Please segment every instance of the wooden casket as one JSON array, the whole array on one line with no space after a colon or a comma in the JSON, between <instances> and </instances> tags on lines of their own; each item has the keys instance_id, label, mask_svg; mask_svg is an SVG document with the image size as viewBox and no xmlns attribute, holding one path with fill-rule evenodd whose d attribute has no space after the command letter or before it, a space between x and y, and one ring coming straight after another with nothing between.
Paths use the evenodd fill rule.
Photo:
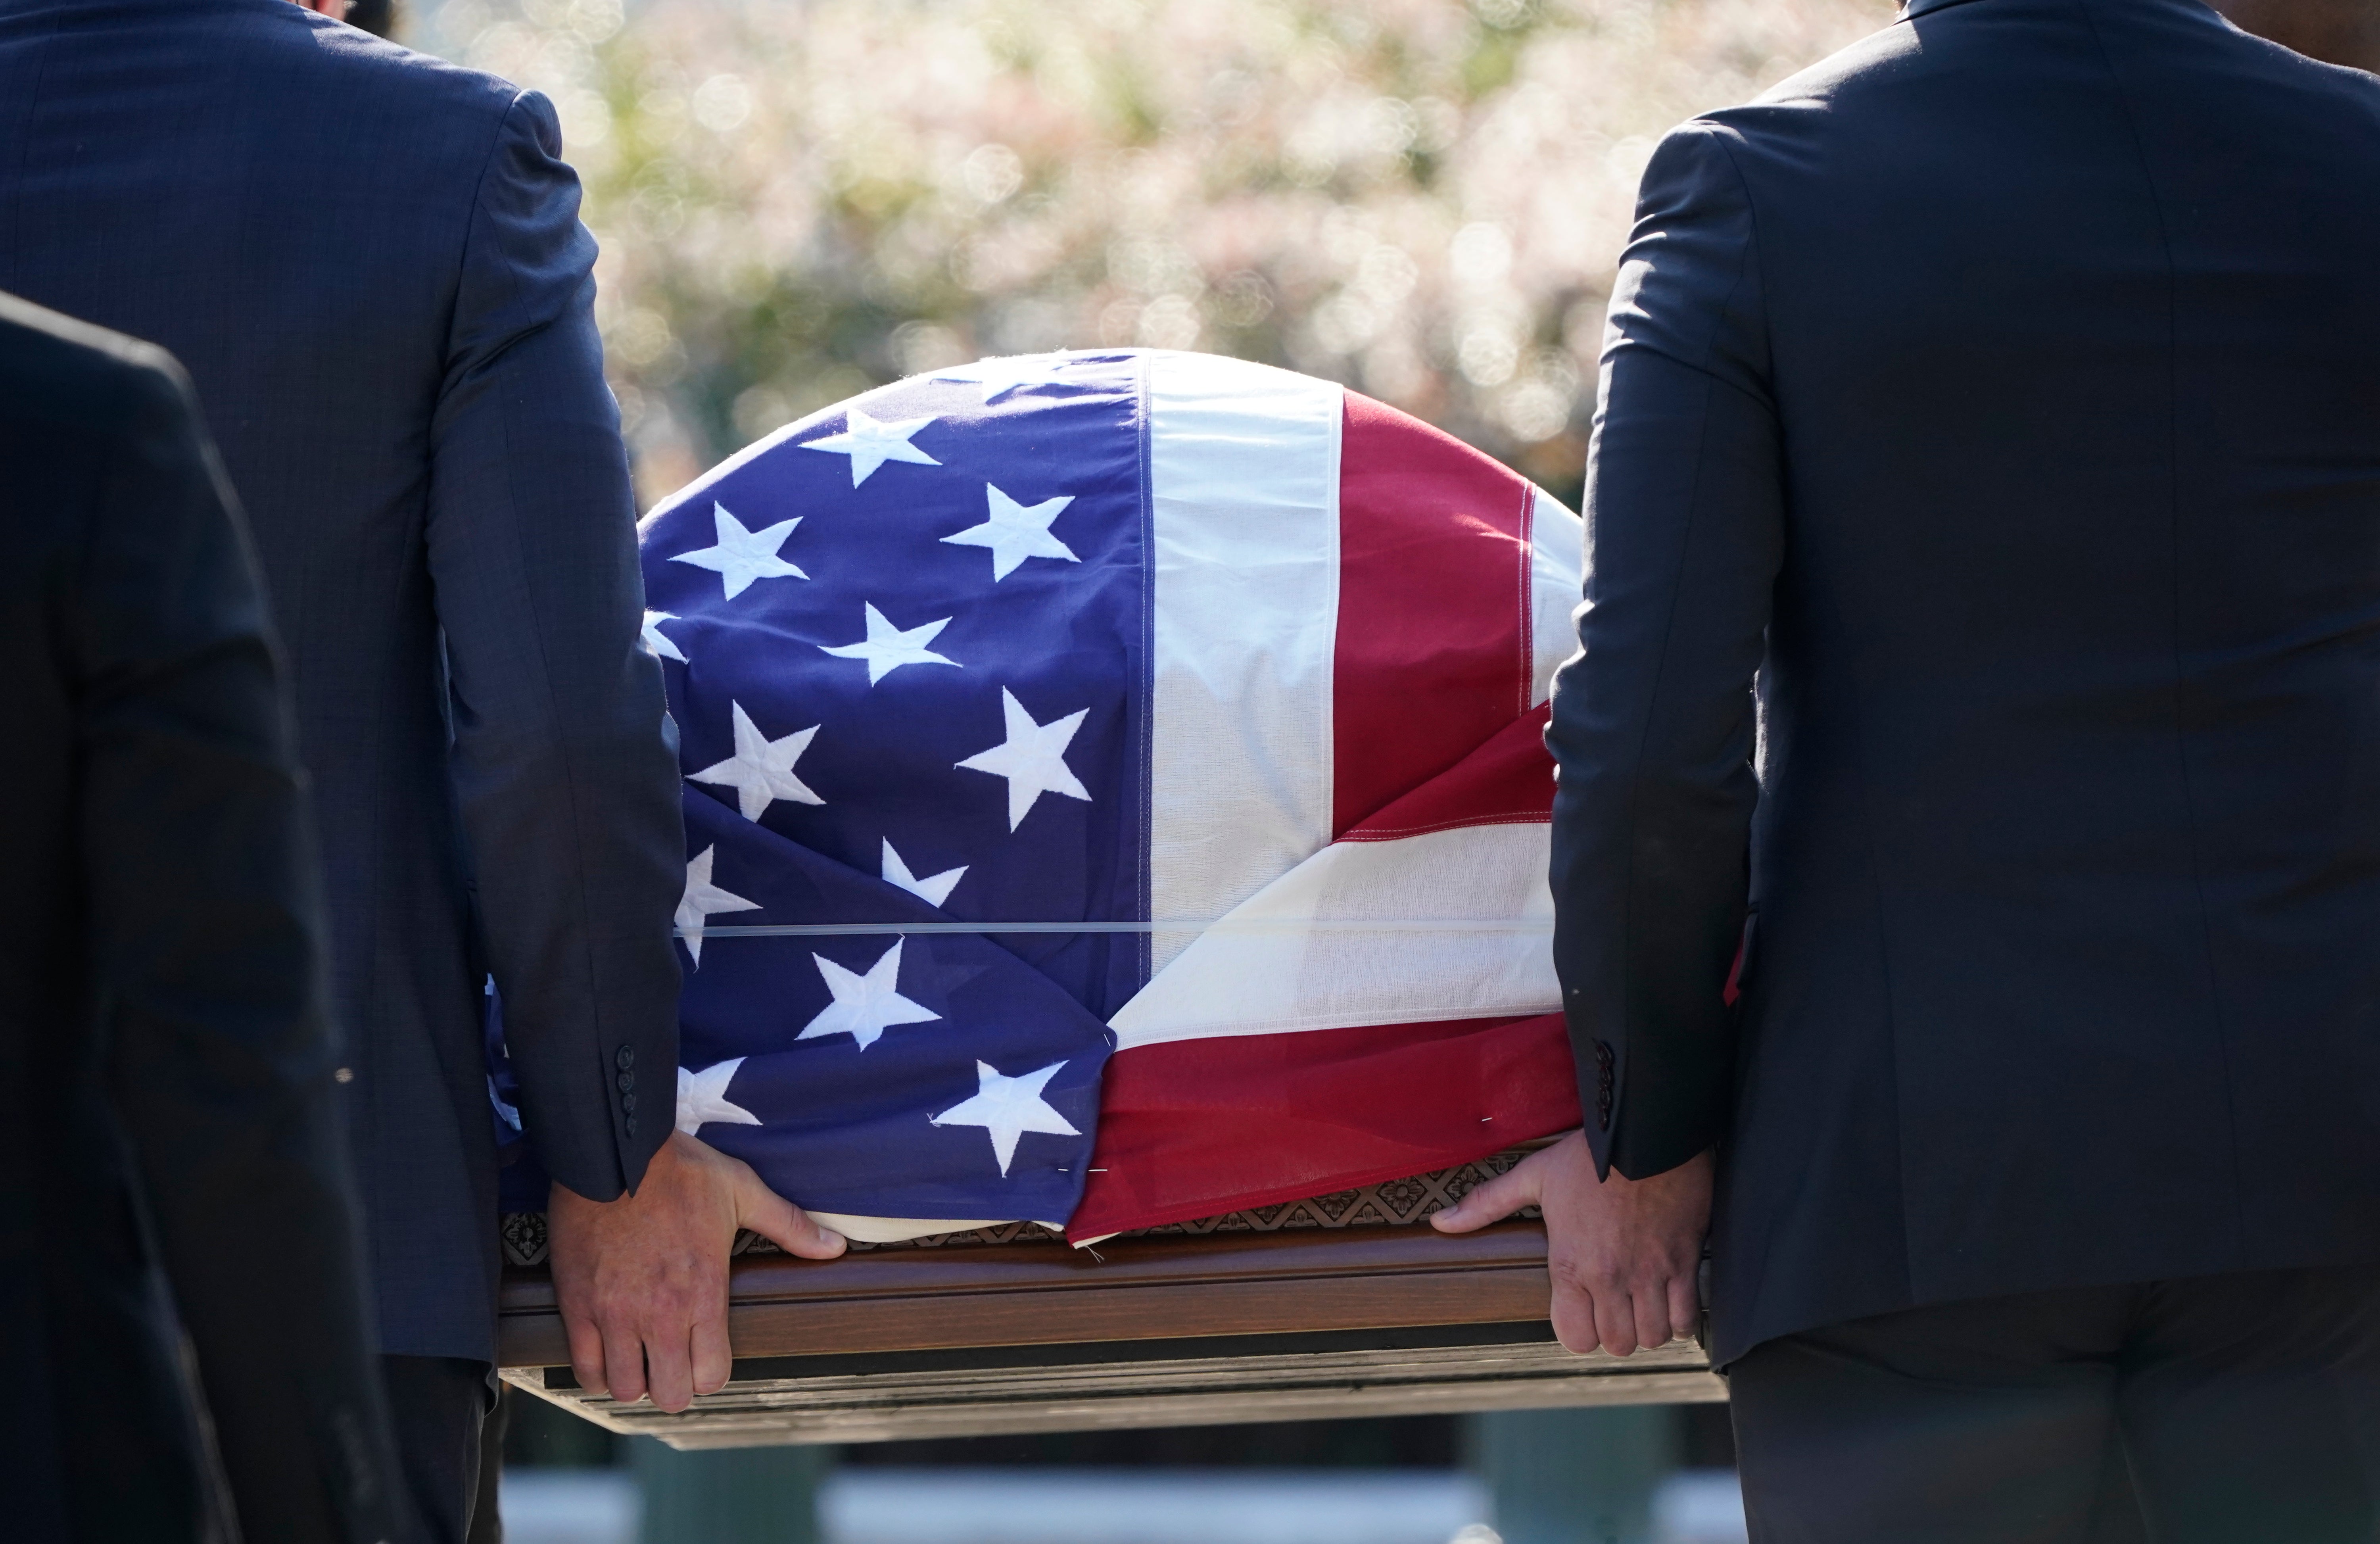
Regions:
<instances>
[{"instance_id":1,"label":"wooden casket","mask_svg":"<svg viewBox=\"0 0 2380 1544\"><path fill-rule=\"evenodd\" d=\"M542 1218L509 1217L499 1357L508 1382L615 1431L653 1436L682 1449L1609 1404L1714 1402L1727 1397L1701 1350L1687 1341L1625 1358L1569 1354L1552 1338L1543 1226L1524 1217L1463 1237L1438 1234L1425 1219L1519 1154L1282 1206L1126 1234L1081 1249L1030 1223L855 1250L836 1262L798 1261L759 1245L734 1261L730 1328L737 1356L729 1385L674 1416L643 1402L625 1407L577 1385L543 1259Z\"/></svg>"},{"instance_id":2,"label":"wooden casket","mask_svg":"<svg viewBox=\"0 0 2380 1544\"><path fill-rule=\"evenodd\" d=\"M1550 1334L1543 1231L1527 1219L1459 1239L1430 1230L1427 1216L1514 1157L1473 1157L1577 1124L1576 1083L1551 960L1547 857L1553 779L1542 736L1553 669L1572 649L1583 528L1557 500L1471 447L1333 383L1213 355L1118 348L984 361L894 383L784 428L664 500L642 526L649 644L663 664L686 784L679 1125L868 1244L832 1263L747 1252L733 1274L734 1382L678 1416L576 1388L531 1213L514 1218L500 1356L514 1383L610 1427L697 1447L1721 1397L1690 1345L1621 1360L1568 1356Z\"/></svg>"}]
</instances>

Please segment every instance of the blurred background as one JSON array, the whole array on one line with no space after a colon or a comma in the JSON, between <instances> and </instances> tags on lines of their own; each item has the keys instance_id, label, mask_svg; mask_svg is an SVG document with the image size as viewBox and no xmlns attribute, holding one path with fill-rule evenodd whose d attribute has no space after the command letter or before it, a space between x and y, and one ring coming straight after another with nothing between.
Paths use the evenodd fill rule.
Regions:
<instances>
[{"instance_id":1,"label":"blurred background","mask_svg":"<svg viewBox=\"0 0 2380 1544\"><path fill-rule=\"evenodd\" d=\"M1605 305L1644 164L1664 130L1700 111L1742 100L1893 18L1894 0L364 0L353 18L418 47L543 91L556 103L601 249L599 317L647 505L753 438L880 383L990 354L1128 344L1226 352L1335 379L1439 425L1577 503ZM607 1433L530 1397L509 1393L503 1513L511 1544L1667 1544L1742 1540L1724 1406L1544 1412L685 1454Z\"/></svg>"},{"instance_id":2,"label":"blurred background","mask_svg":"<svg viewBox=\"0 0 2380 1544\"><path fill-rule=\"evenodd\" d=\"M1724 1404L1273 1424L680 1453L650 1438L617 1438L536 1397L510 1392L502 1510L508 1544L1743 1544L1746 1535Z\"/></svg>"},{"instance_id":3,"label":"blurred background","mask_svg":"<svg viewBox=\"0 0 2380 1544\"><path fill-rule=\"evenodd\" d=\"M1644 164L1660 133L1694 113L1743 99L1893 18L1889 0L396 0L401 41L543 91L556 103L602 254L601 318L647 502L779 425L882 382L990 354L1130 344L1226 352L1335 379L1446 428L1575 501L1607 293Z\"/></svg>"}]
</instances>

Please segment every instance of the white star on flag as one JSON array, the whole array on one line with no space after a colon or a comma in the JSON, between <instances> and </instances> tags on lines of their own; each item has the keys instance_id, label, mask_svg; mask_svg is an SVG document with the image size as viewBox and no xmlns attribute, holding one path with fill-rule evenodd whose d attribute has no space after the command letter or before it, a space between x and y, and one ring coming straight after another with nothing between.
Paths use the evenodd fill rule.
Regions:
<instances>
[{"instance_id":1,"label":"white star on flag","mask_svg":"<svg viewBox=\"0 0 2380 1544\"><path fill-rule=\"evenodd\" d=\"M896 990L905 938L897 941L863 977L815 953L812 956L833 999L795 1038L802 1040L848 1033L862 1052L878 1039L888 1027L939 1021L941 1016L903 997Z\"/></svg>"},{"instance_id":2,"label":"white star on flag","mask_svg":"<svg viewBox=\"0 0 2380 1544\"><path fill-rule=\"evenodd\" d=\"M712 1065L698 1074L679 1066L675 1129L693 1137L704 1124L718 1123L759 1125L763 1123L749 1112L727 1100L727 1089L744 1059L739 1057Z\"/></svg>"},{"instance_id":3,"label":"white star on flag","mask_svg":"<svg viewBox=\"0 0 2380 1544\"><path fill-rule=\"evenodd\" d=\"M938 907L942 906L966 870L965 865L922 879L916 877L887 838L882 841L880 876L884 881L913 894Z\"/></svg>"},{"instance_id":4,"label":"white star on flag","mask_svg":"<svg viewBox=\"0 0 2380 1544\"><path fill-rule=\"evenodd\" d=\"M1004 1076L989 1064L978 1062L978 1093L929 1120L934 1126L975 1126L984 1128L990 1136L1002 1177L1007 1175L1020 1136L1027 1132L1068 1136L1082 1135L1041 1097L1043 1089L1053 1076L1067 1064L1062 1061L1019 1076Z\"/></svg>"},{"instance_id":5,"label":"white star on flag","mask_svg":"<svg viewBox=\"0 0 2380 1544\"><path fill-rule=\"evenodd\" d=\"M1075 383L1059 372L1070 356L1062 351L1053 354L987 358L974 364L939 371L931 377L936 381L972 383L981 388L983 403L988 404L1003 394L1026 385Z\"/></svg>"},{"instance_id":6,"label":"white star on flag","mask_svg":"<svg viewBox=\"0 0 2380 1544\"><path fill-rule=\"evenodd\" d=\"M959 663L927 648L952 619L947 617L904 631L894 626L872 603L865 604L866 639L845 646L820 646L823 651L837 657L867 661L870 687L901 666L912 664L939 664L957 666Z\"/></svg>"},{"instance_id":7,"label":"white star on flag","mask_svg":"<svg viewBox=\"0 0 2380 1544\"><path fill-rule=\"evenodd\" d=\"M711 881L716 845L707 847L688 863L685 890L674 918L694 964L698 969L706 919L710 915L760 909L759 904L729 893Z\"/></svg>"},{"instance_id":8,"label":"white star on flag","mask_svg":"<svg viewBox=\"0 0 2380 1544\"><path fill-rule=\"evenodd\" d=\"M989 517L986 522L941 539L944 543L989 548L992 551L995 584L1017 568L1028 557L1050 557L1077 563L1076 554L1049 530L1055 518L1074 501L1071 495L1057 496L1030 506L1021 505L995 486L986 485Z\"/></svg>"},{"instance_id":9,"label":"white star on flag","mask_svg":"<svg viewBox=\"0 0 2380 1544\"><path fill-rule=\"evenodd\" d=\"M796 516L757 531L748 530L722 505L714 501L715 545L674 555L670 559L717 572L722 576L725 599L733 600L758 579L783 576L807 579L805 571L776 554L802 518Z\"/></svg>"},{"instance_id":10,"label":"white star on flag","mask_svg":"<svg viewBox=\"0 0 2380 1544\"><path fill-rule=\"evenodd\" d=\"M679 619L674 614L648 609L643 612L642 640L647 650L659 658L688 663L686 656L673 640L660 631L659 624L663 621Z\"/></svg>"},{"instance_id":11,"label":"white star on flag","mask_svg":"<svg viewBox=\"0 0 2380 1544\"><path fill-rule=\"evenodd\" d=\"M731 701L735 755L704 770L687 774L692 781L737 788L740 811L747 820L757 821L771 803L782 798L813 806L826 803L796 776L792 770L817 733L817 724L772 742L762 735L738 702Z\"/></svg>"},{"instance_id":12,"label":"white star on flag","mask_svg":"<svg viewBox=\"0 0 2380 1544\"><path fill-rule=\"evenodd\" d=\"M858 487L888 460L937 467L941 463L909 443L910 437L937 419L931 416L898 420L878 420L856 407L846 410L846 429L843 432L801 444L802 449L849 456L852 486Z\"/></svg>"},{"instance_id":13,"label":"white star on flag","mask_svg":"<svg viewBox=\"0 0 2380 1544\"><path fill-rule=\"evenodd\" d=\"M1002 689L1006 741L955 764L959 768L982 772L1008 779L1008 808L1012 832L1017 829L1043 792L1052 792L1087 802L1093 797L1067 766L1062 755L1087 715L1087 708L1045 725L1038 723L1007 688Z\"/></svg>"}]
</instances>

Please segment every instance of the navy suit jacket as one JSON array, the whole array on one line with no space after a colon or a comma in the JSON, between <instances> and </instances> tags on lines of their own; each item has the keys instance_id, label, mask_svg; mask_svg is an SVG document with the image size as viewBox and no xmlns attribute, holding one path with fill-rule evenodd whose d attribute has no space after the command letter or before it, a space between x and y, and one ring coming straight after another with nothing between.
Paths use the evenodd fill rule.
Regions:
<instances>
[{"instance_id":1,"label":"navy suit jacket","mask_svg":"<svg viewBox=\"0 0 2380 1544\"><path fill-rule=\"evenodd\" d=\"M165 346L186 364L251 525L293 669L301 755L310 772L325 863L336 1006L351 1050L348 1098L386 1352L488 1358L493 1343L495 1145L480 1041L482 967L503 991L526 1129L554 1178L598 1199L633 1184L673 1125L677 971L669 928L685 870L659 666L639 646L641 597L627 470L591 314L593 243L577 221L578 189L544 99L386 43L280 0L0 0L0 288Z\"/></svg>"},{"instance_id":2,"label":"navy suit jacket","mask_svg":"<svg viewBox=\"0 0 2380 1544\"><path fill-rule=\"evenodd\" d=\"M0 1343L15 1390L0 1406L0 1488L11 1544L190 1544L211 1536L200 1436L181 1380L174 1309L196 1351L217 1441L247 1539L364 1543L395 1537L399 1497L373 1362L349 1168L337 1127L320 893L285 699L253 560L180 372L160 350L0 298L0 653L9 661L8 732L0 741Z\"/></svg>"},{"instance_id":3,"label":"navy suit jacket","mask_svg":"<svg viewBox=\"0 0 2380 1544\"><path fill-rule=\"evenodd\" d=\"M1612 308L1590 478L1584 651L1561 671L1553 701L1557 949L1596 1152L1639 1178L1720 1146L1713 1311L1717 1356L1818 1324L1959 1297L2380 1259L2380 80L2246 37L2193 0L1916 0L1907 19L1745 105L1685 125L1653 157ZM1742 944L1741 1003L1723 991Z\"/></svg>"}]
</instances>

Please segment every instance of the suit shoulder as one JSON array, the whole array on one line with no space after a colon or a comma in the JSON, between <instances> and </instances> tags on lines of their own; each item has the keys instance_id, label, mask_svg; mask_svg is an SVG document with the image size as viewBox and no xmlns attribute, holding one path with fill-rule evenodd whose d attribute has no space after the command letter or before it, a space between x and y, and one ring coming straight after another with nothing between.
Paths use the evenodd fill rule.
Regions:
<instances>
[{"instance_id":1,"label":"suit shoulder","mask_svg":"<svg viewBox=\"0 0 2380 1544\"><path fill-rule=\"evenodd\" d=\"M89 432L109 437L159 412L180 412L188 399L188 379L176 359L157 346L47 310L15 296L0 293L0 411L18 424L40 423L63 432Z\"/></svg>"},{"instance_id":2,"label":"suit shoulder","mask_svg":"<svg viewBox=\"0 0 2380 1544\"><path fill-rule=\"evenodd\" d=\"M1823 108L1875 87L1896 83L1922 70L1925 55L1913 30L1905 23L1895 23L1863 38L1792 75L1760 94L1742 111L1772 108L1810 110Z\"/></svg>"},{"instance_id":3,"label":"suit shoulder","mask_svg":"<svg viewBox=\"0 0 2380 1544\"><path fill-rule=\"evenodd\" d=\"M1757 148L1765 142L1822 130L1848 102L1876 87L1900 80L1922 67L1908 27L1897 25L1874 32L1778 83L1748 103L1704 113L1671 130L1671 140L1715 141L1730 148Z\"/></svg>"},{"instance_id":4,"label":"suit shoulder","mask_svg":"<svg viewBox=\"0 0 2380 1544\"><path fill-rule=\"evenodd\" d=\"M500 77L422 54L295 6L276 4L251 17L239 34L241 46L270 54L276 69L299 71L315 85L351 103L388 103L425 115L424 122L467 120L492 132L525 91Z\"/></svg>"},{"instance_id":5,"label":"suit shoulder","mask_svg":"<svg viewBox=\"0 0 2380 1544\"><path fill-rule=\"evenodd\" d=\"M2312 58L2267 40L2223 24L2236 35L2238 51L2243 59L2252 58L2257 74L2269 85L2316 106L2316 110L2335 118L2343 129L2380 130L2380 76L2360 69Z\"/></svg>"}]
</instances>

